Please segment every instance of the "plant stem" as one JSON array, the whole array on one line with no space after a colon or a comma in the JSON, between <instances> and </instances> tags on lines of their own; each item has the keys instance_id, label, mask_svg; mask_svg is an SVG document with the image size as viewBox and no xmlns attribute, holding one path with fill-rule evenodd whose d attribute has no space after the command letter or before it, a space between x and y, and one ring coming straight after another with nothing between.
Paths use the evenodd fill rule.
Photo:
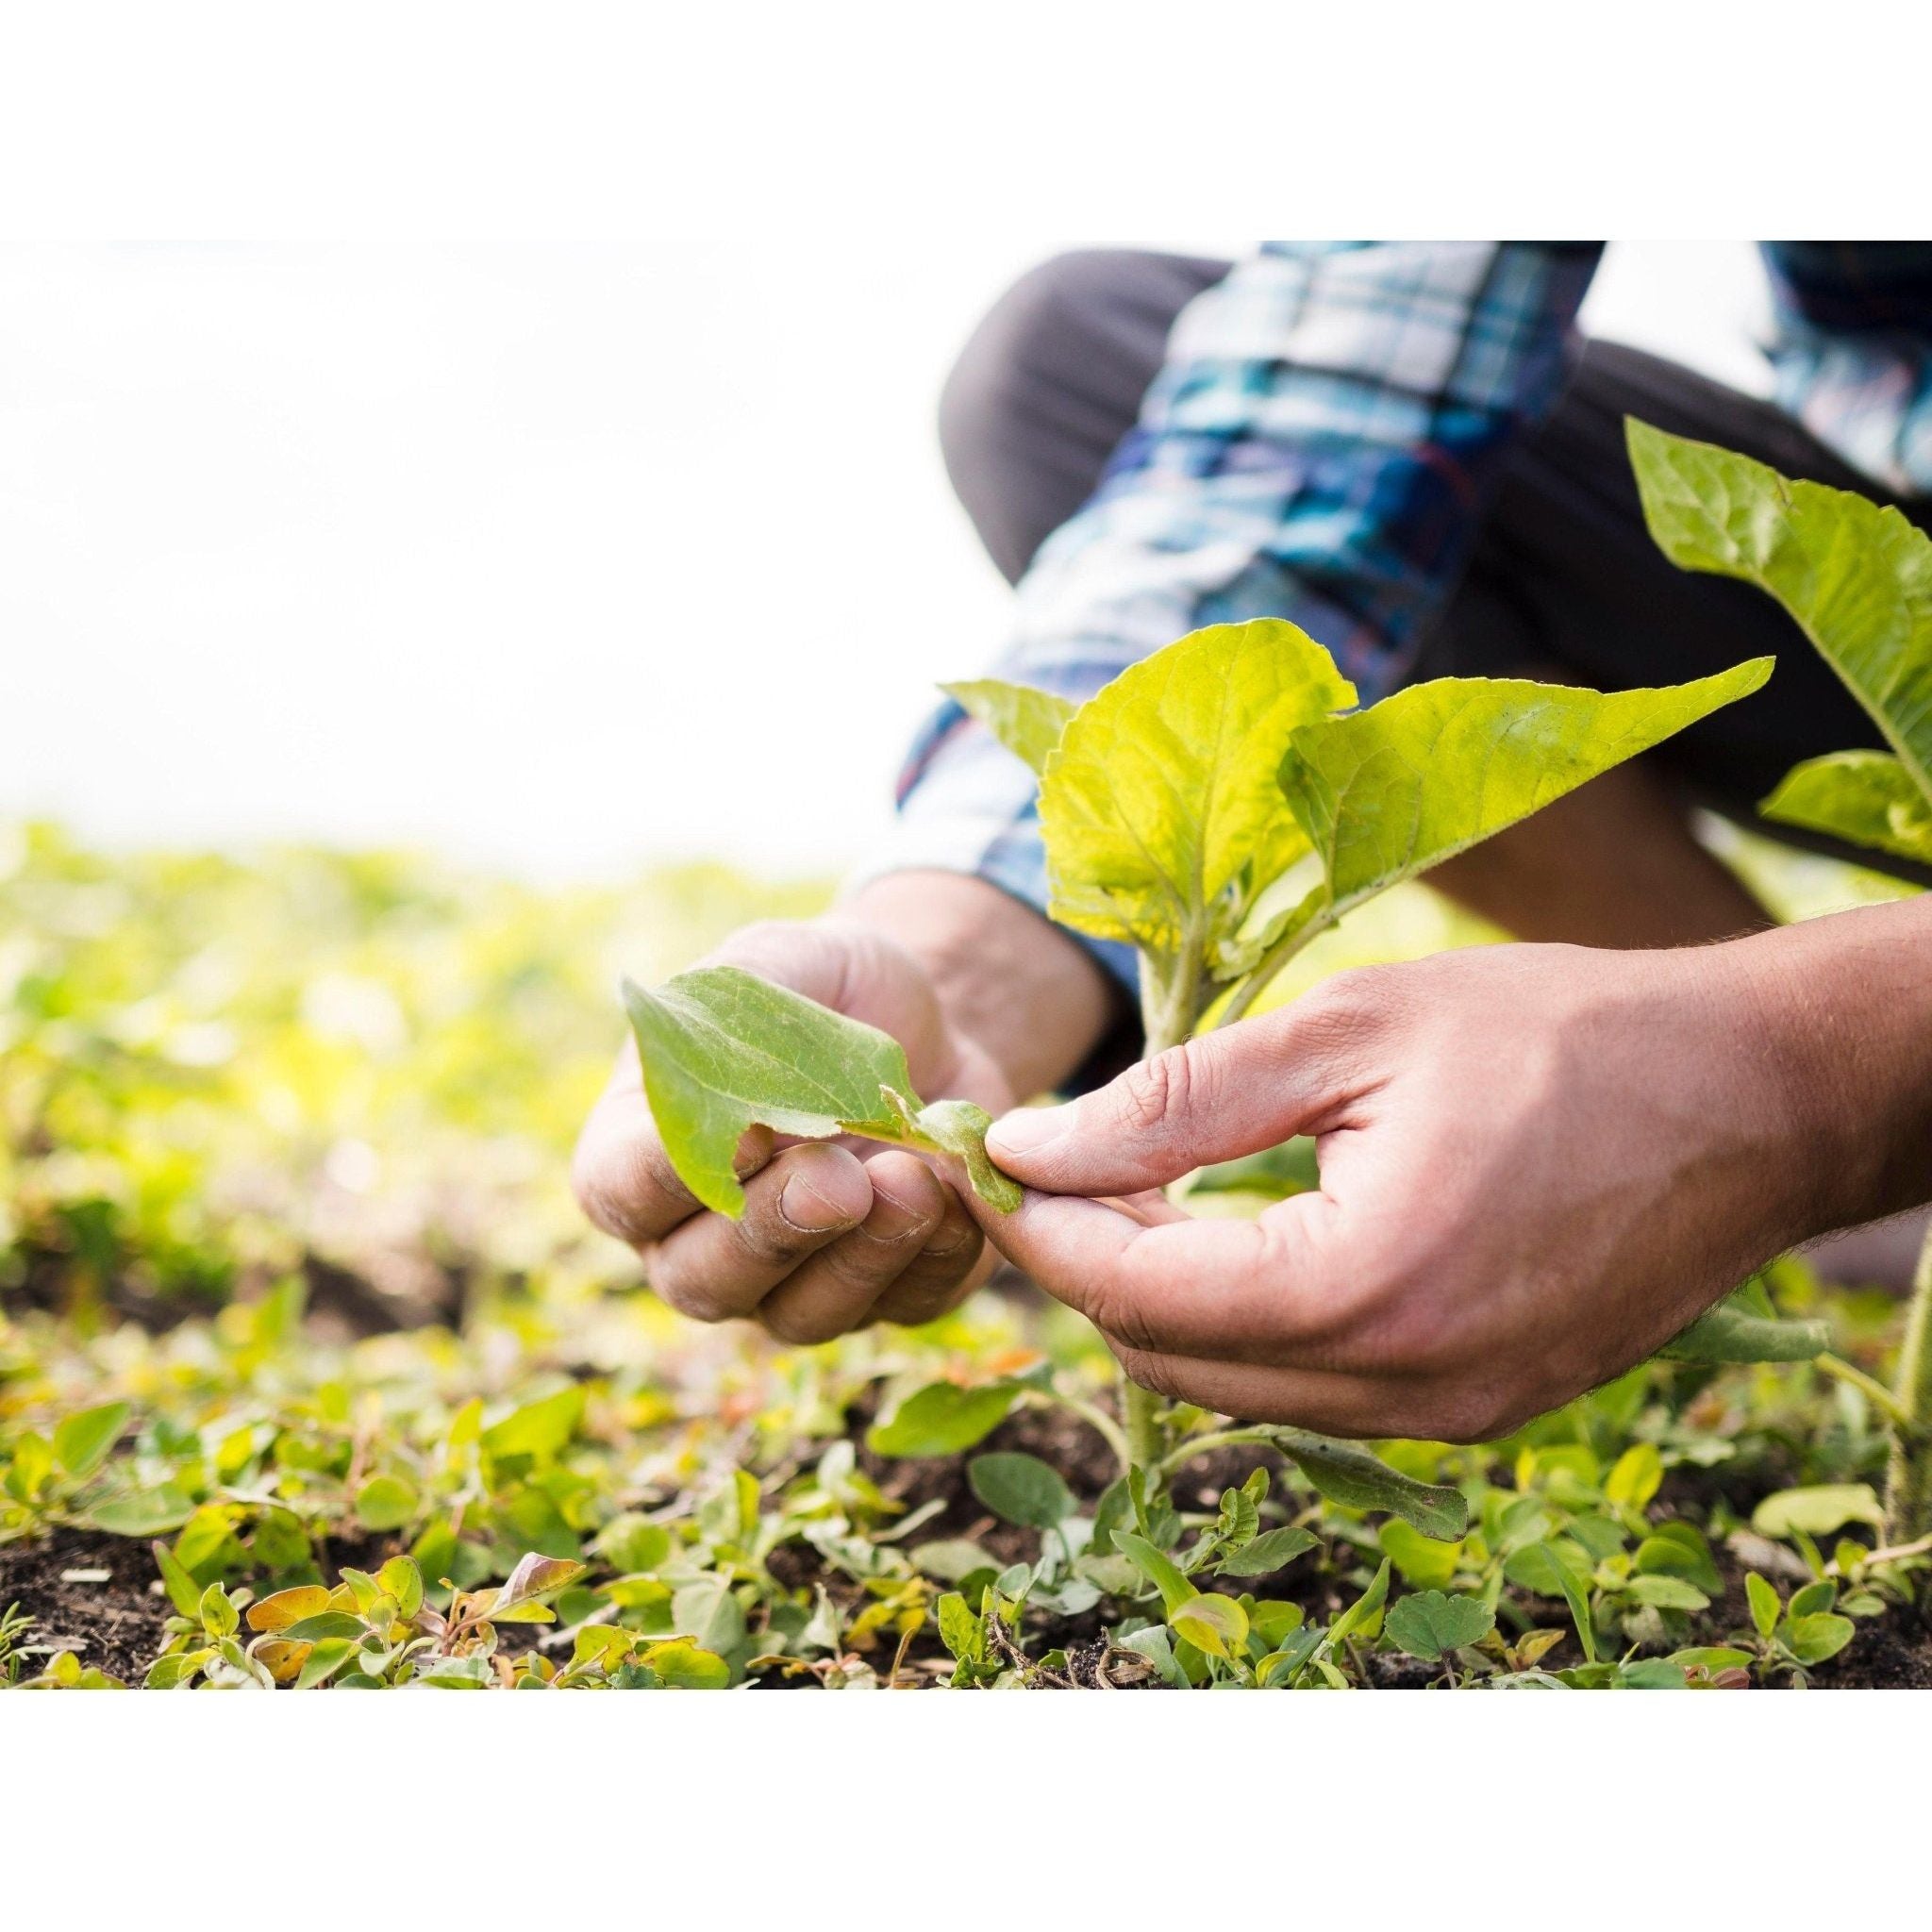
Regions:
<instances>
[{"instance_id":1,"label":"plant stem","mask_svg":"<svg viewBox=\"0 0 1932 1932\"><path fill-rule=\"evenodd\" d=\"M1129 1436L1114 1419L1095 1404L1055 1388L1040 1391L1029 1399L1042 1406L1058 1405L1082 1419L1104 1439L1119 1462L1124 1475L1134 1459Z\"/></svg>"},{"instance_id":2,"label":"plant stem","mask_svg":"<svg viewBox=\"0 0 1932 1932\"><path fill-rule=\"evenodd\" d=\"M1128 1466L1138 1466L1157 1477L1165 1468L1165 1432L1160 1419L1161 1398L1132 1381L1122 1370L1119 1384L1125 1426L1124 1437Z\"/></svg>"},{"instance_id":3,"label":"plant stem","mask_svg":"<svg viewBox=\"0 0 1932 1932\"><path fill-rule=\"evenodd\" d=\"M1142 1059L1149 1059L1190 1038L1206 1000L1200 944L1191 941L1175 957L1160 959L1141 954L1141 1011L1144 1038ZM1128 1466L1141 1466L1158 1484L1167 1448L1167 1433L1161 1420L1161 1398L1133 1382L1123 1368L1118 1378Z\"/></svg>"},{"instance_id":4,"label":"plant stem","mask_svg":"<svg viewBox=\"0 0 1932 1932\"><path fill-rule=\"evenodd\" d=\"M1886 1504L1886 1532L1891 1542L1914 1540L1932 1531L1932 1230L1928 1232L1917 1267L1894 1389L1895 1421Z\"/></svg>"},{"instance_id":5,"label":"plant stem","mask_svg":"<svg viewBox=\"0 0 1932 1932\"><path fill-rule=\"evenodd\" d=\"M1187 1439L1168 1453L1161 1465L1162 1474L1171 1474L1198 1457L1224 1447L1254 1443L1272 1442L1274 1439L1273 1430L1266 1426L1253 1426L1216 1431Z\"/></svg>"},{"instance_id":6,"label":"plant stem","mask_svg":"<svg viewBox=\"0 0 1932 1932\"><path fill-rule=\"evenodd\" d=\"M1827 1376L1858 1390L1895 1429L1908 1424L1909 1419L1893 1392L1874 1377L1838 1356L1827 1353L1815 1357L1811 1365Z\"/></svg>"}]
</instances>

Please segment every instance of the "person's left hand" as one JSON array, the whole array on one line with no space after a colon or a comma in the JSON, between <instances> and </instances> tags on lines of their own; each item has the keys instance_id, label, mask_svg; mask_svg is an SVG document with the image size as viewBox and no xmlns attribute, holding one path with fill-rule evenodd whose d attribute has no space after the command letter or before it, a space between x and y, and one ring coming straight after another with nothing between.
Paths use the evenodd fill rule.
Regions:
<instances>
[{"instance_id":1,"label":"person's left hand","mask_svg":"<svg viewBox=\"0 0 1932 1932\"><path fill-rule=\"evenodd\" d=\"M1643 1358L1772 1256L1832 1224L1818 1111L1778 1038L1816 1016L1793 1008L1774 934L1703 949L1620 953L1561 946L1499 945L1341 975L1291 1005L1168 1052L1069 1106L1008 1114L988 1147L1029 1192L1010 1217L968 1204L1005 1255L1100 1327L1132 1378L1155 1391L1251 1421L1289 1421L1336 1434L1475 1441L1501 1435ZM1272 1205L1254 1222L1188 1218L1156 1191L1202 1164L1256 1152L1301 1132L1318 1135L1321 1190Z\"/></svg>"}]
</instances>

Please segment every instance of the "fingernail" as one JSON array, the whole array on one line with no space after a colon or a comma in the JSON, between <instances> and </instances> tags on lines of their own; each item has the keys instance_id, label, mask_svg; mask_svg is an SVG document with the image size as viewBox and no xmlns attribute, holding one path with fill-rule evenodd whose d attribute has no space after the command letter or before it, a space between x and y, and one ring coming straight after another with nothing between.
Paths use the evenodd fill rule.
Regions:
<instances>
[{"instance_id":1,"label":"fingernail","mask_svg":"<svg viewBox=\"0 0 1932 1932\"><path fill-rule=\"evenodd\" d=\"M802 1232L816 1233L850 1221L854 1218L821 1192L802 1174L795 1174L786 1182L778 1203L781 1218Z\"/></svg>"},{"instance_id":2,"label":"fingernail","mask_svg":"<svg viewBox=\"0 0 1932 1932\"><path fill-rule=\"evenodd\" d=\"M1019 1108L1000 1118L987 1133L988 1149L996 1158L1003 1155L1021 1156L1038 1153L1065 1135L1068 1110L1065 1107Z\"/></svg>"}]
</instances>

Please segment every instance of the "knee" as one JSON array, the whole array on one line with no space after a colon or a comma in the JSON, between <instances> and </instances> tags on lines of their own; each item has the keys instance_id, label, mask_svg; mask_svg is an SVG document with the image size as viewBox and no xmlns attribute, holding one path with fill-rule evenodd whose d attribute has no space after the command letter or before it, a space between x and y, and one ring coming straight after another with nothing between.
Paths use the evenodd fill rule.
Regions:
<instances>
[{"instance_id":1,"label":"knee","mask_svg":"<svg viewBox=\"0 0 1932 1932\"><path fill-rule=\"evenodd\" d=\"M1088 457L1067 417L1067 396L1080 390L1079 373L1100 349L1108 305L1117 296L1118 256L1106 251L1082 251L1054 257L1027 271L993 305L972 333L944 382L940 398L938 425L942 457L957 492L999 567L1010 579L1018 577L1035 548L1060 517L1070 513L1092 483Z\"/></svg>"},{"instance_id":2,"label":"knee","mask_svg":"<svg viewBox=\"0 0 1932 1932\"><path fill-rule=\"evenodd\" d=\"M941 399L941 436L948 441L975 434L987 421L1010 412L1031 384L1053 377L1058 369L1078 358L1080 338L1090 331L1096 300L1107 282L1105 251L1078 251L1056 256L1030 268L997 299L973 331L945 381Z\"/></svg>"}]
</instances>

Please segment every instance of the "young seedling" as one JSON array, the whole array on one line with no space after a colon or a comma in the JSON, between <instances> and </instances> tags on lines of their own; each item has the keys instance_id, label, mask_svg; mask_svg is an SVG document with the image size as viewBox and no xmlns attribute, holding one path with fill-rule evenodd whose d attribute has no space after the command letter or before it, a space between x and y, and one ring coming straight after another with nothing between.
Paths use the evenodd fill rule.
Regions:
<instances>
[{"instance_id":1,"label":"young seedling","mask_svg":"<svg viewBox=\"0 0 1932 1932\"><path fill-rule=\"evenodd\" d=\"M1486 839L1764 683L1772 663L1762 658L1686 686L1607 694L1522 680L1443 679L1414 686L1363 710L1328 653L1290 622L1262 620L1199 630L1132 667L1080 707L1027 688L983 680L948 690L1037 773L1053 918L1091 937L1132 943L1139 957L1145 1052L1150 1058L1188 1039L1202 1026L1238 1021L1293 956L1368 899ZM1158 1470L1173 1452L1156 1397L1124 1382L1123 1400L1132 1461Z\"/></svg>"},{"instance_id":2,"label":"young seedling","mask_svg":"<svg viewBox=\"0 0 1932 1932\"><path fill-rule=\"evenodd\" d=\"M1629 446L1651 534L1675 565L1751 582L1779 602L1875 723L1890 751L1847 750L1794 766L1760 808L1766 815L1922 866L1932 866L1932 543L1895 508L1882 508L1855 493L1783 476L1769 467L1721 448L1667 434L1632 419L1627 427ZM1932 1236L1916 1271L1895 1384L1890 1392L1853 1374L1887 1417L1893 1435L1885 1526L1894 1543L1932 1533Z\"/></svg>"},{"instance_id":3,"label":"young seedling","mask_svg":"<svg viewBox=\"0 0 1932 1932\"><path fill-rule=\"evenodd\" d=\"M991 679L949 690L1038 774L1053 917L1079 932L1136 948L1148 1055L1241 1016L1291 958L1369 898L1485 839L1762 684L1772 666L1763 658L1681 687L1607 694L1518 680L1452 679L1419 685L1363 710L1328 653L1291 623L1265 620L1201 629L1129 669L1084 705ZM748 1125L812 1137L849 1133L958 1155L975 1190L999 1208L1018 1195L984 1155L985 1114L956 1103L926 1108L911 1094L905 1055L889 1038L730 968L686 974L654 993L625 985L647 1094L669 1158L698 1199L730 1215L743 1208L731 1159ZM1182 1439L1157 1398L1127 1381L1121 1391L1124 1430L1089 1410L1152 1501L1186 1459L1225 1443L1263 1443L1292 1458L1317 1491L1350 1507L1395 1511L1427 1536L1459 1537L1466 1516L1457 1491L1417 1483L1356 1447L1277 1427L1240 1428ZM992 1428L1021 1391L924 1390L885 1418L874 1444L903 1454L958 1453ZM1326 1649L1293 1662L1291 1676L1322 1669ZM1215 1656L1207 1627L1187 1637L1198 1654ZM1242 1646L1220 1632L1232 1668Z\"/></svg>"}]
</instances>

